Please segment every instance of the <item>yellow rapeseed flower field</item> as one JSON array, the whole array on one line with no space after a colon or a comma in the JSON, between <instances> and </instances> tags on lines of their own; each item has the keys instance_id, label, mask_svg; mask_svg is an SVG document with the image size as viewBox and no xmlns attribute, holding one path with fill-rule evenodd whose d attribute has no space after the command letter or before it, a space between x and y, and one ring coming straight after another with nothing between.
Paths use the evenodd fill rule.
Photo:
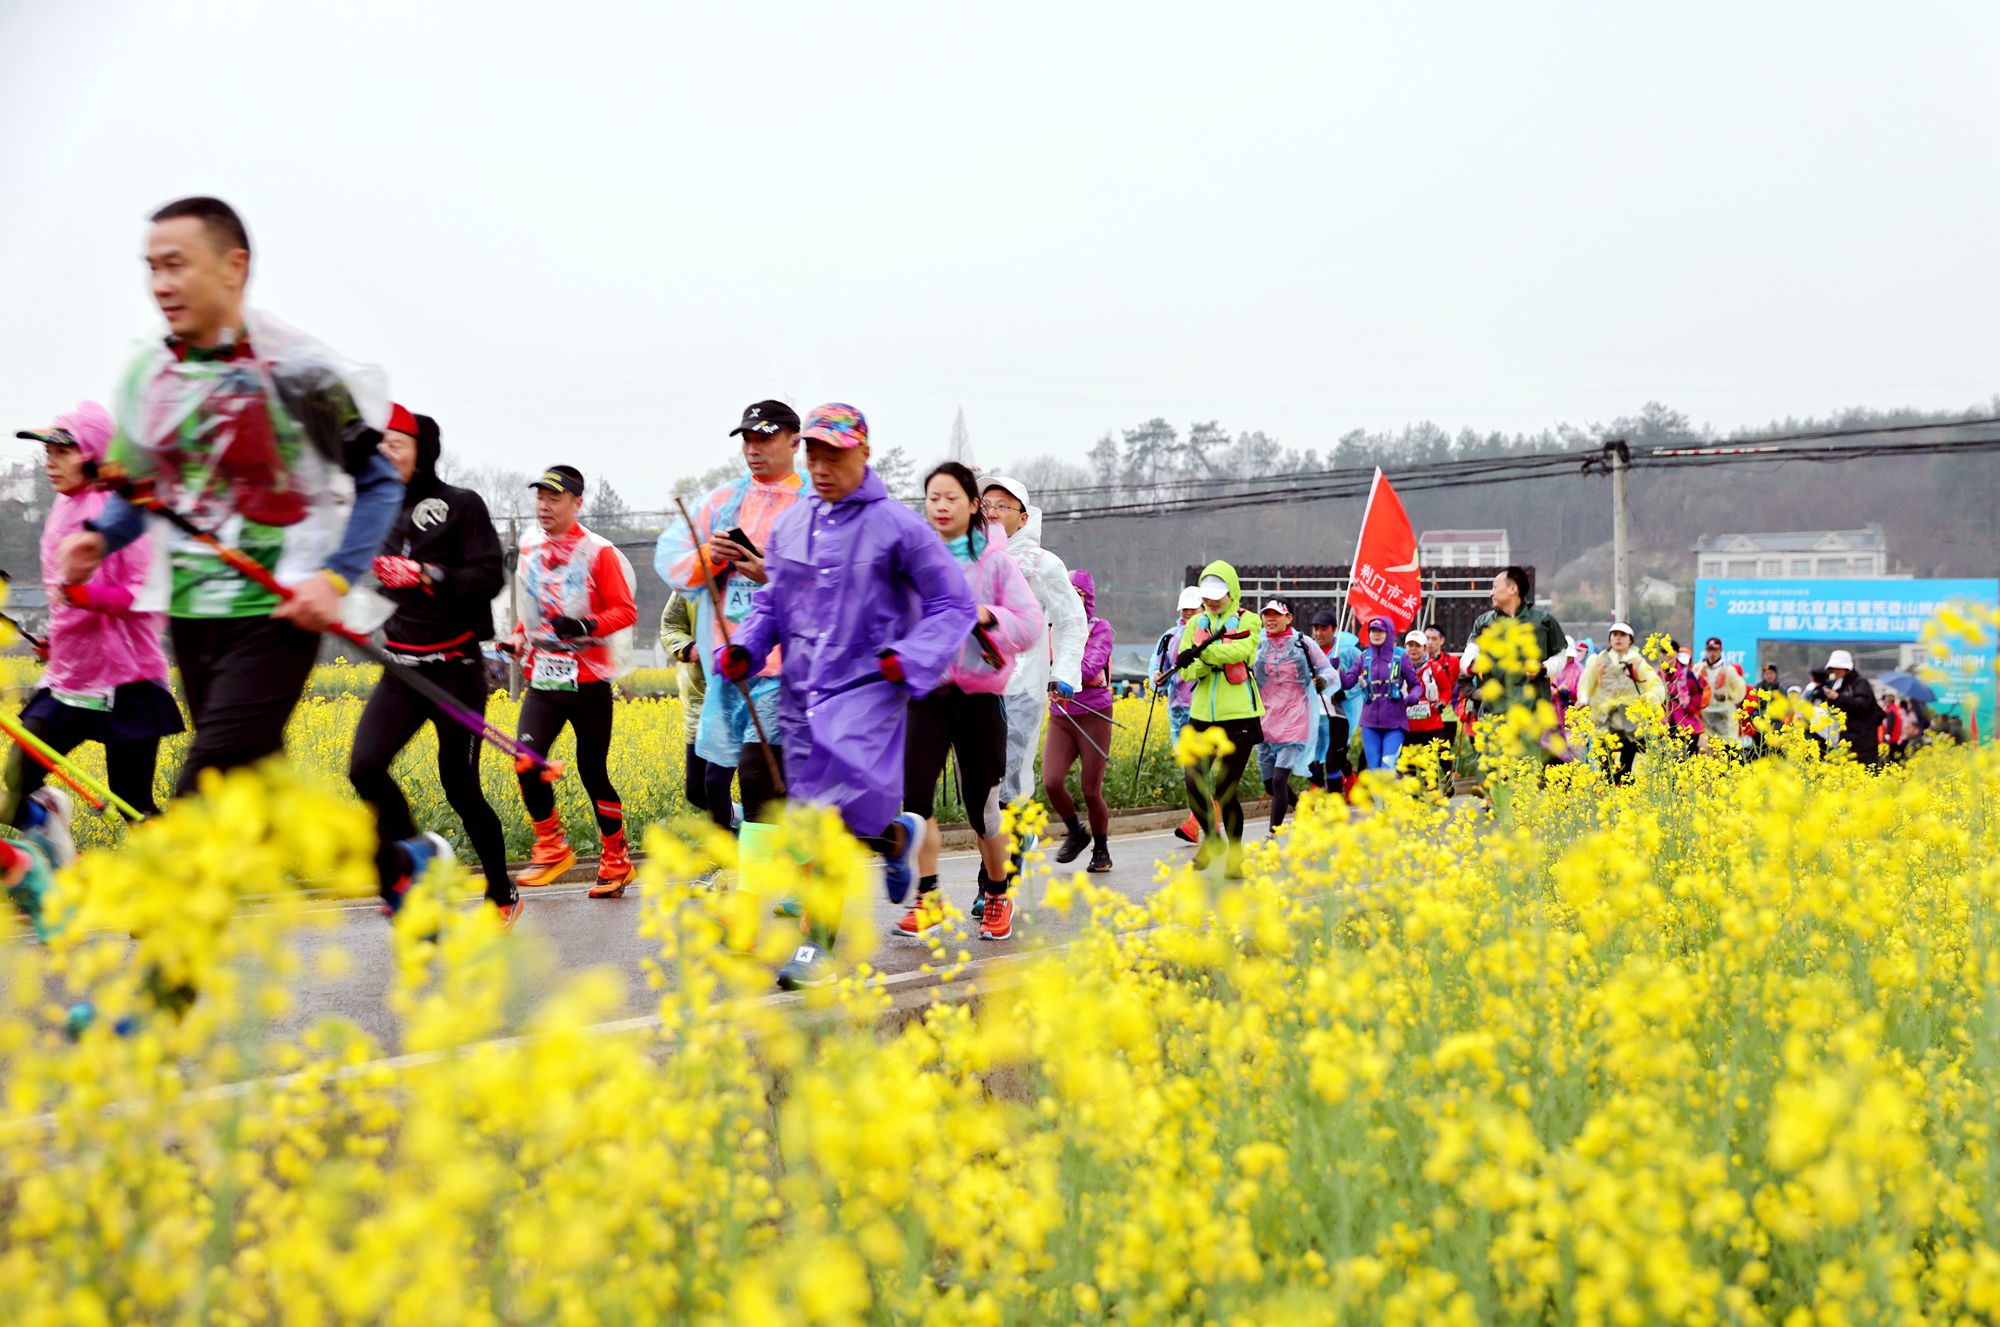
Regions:
<instances>
[{"instance_id":1,"label":"yellow rapeseed flower field","mask_svg":"<svg viewBox=\"0 0 2000 1327\"><path fill-rule=\"evenodd\" d=\"M247 912L239 895L305 879L369 892L366 814L310 776L237 774L63 876L54 904L70 921L50 948L14 942L1 1027L0 1320L10 1323L1401 1323L1981 1323L2000 1317L2000 882L1993 797L2000 751L1939 748L1878 776L1821 756L1795 728L1757 764L1647 761L1618 789L1583 765L1499 764L1491 809L1426 800L1408 778L1360 809L1309 796L1286 835L1254 845L1238 886L1169 871L1144 903L1101 890L1083 874L1046 881L1047 905L1089 914L1083 940L1020 969L1017 984L885 1028L886 993L863 966L799 1011L764 999L770 966L720 943L728 900L685 887L708 857L660 830L649 835L642 926L658 942L659 1030L599 1036L617 989L601 972L546 993L530 1037L490 1041L512 985L536 969L482 909L443 908L423 889L396 926L407 1059L388 1065L353 1027L329 1021L281 1049L288 1077L244 1082L246 1049L285 998L293 935L314 918L290 890ZM800 814L783 831L811 890L871 888L867 860L826 821ZM63 1006L85 998L98 1013L72 1041Z\"/></svg>"}]
</instances>

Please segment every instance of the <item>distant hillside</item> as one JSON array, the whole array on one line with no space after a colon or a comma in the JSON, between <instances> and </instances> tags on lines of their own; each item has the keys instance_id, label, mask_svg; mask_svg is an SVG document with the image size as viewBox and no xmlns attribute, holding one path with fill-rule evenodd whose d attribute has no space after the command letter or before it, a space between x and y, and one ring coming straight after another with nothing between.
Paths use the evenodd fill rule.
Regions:
<instances>
[{"instance_id":1,"label":"distant hillside","mask_svg":"<svg viewBox=\"0 0 2000 1327\"><path fill-rule=\"evenodd\" d=\"M2000 539L1993 514L2000 505L2000 452L1956 457L1888 457L1835 464L1803 462L1635 472L1631 485L1635 569L1677 582L1693 579L1692 542L1705 533L1884 526L1893 569L1920 576L1994 575L2000 568ZM1125 641L1155 634L1172 612L1182 566L1216 557L1247 563L1346 562L1352 554L1363 503L1359 499L1303 503L1273 497L1247 509L1121 519L1093 517L1092 510L1147 493L1146 484L1187 482L1183 456L1148 468L1141 483L1119 483L1143 456L1106 438L1092 454L1097 492L1069 495L1051 489L1036 502L1078 512L1077 520L1049 520L1044 540L1074 566L1091 568L1099 580L1099 607ZM1410 494L1404 501L1418 529L1502 526L1511 533L1515 559L1549 573L1607 544L1611 535L1608 479L1565 474L1560 477ZM1665 407L1653 405L1637 416L1582 430L1565 428L1528 436L1459 434L1419 426L1391 435L1347 434L1327 456L1287 450L1260 436L1263 485L1282 488L1285 473L1380 463L1393 482L1400 466L1576 450L1619 436L1638 446L1723 441ZM1850 411L1829 419L1783 420L1736 436L1952 421L2000 413L2000 397L1965 412ZM1991 427L1925 432L1926 440L1995 436ZM1650 624L1685 631L1691 609L1684 596L1677 620ZM1164 421L1154 421L1139 433L1158 451ZM1213 474L1238 474L1216 463Z\"/></svg>"}]
</instances>

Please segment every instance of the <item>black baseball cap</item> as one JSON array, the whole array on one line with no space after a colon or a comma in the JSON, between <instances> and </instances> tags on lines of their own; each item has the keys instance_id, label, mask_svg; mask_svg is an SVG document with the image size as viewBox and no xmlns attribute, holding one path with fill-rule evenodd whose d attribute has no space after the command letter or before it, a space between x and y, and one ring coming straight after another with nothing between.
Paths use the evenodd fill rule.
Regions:
<instances>
[{"instance_id":1,"label":"black baseball cap","mask_svg":"<svg viewBox=\"0 0 2000 1327\"><path fill-rule=\"evenodd\" d=\"M549 467L542 475L530 481L528 488L555 492L567 492L580 497L584 494L584 479L580 471L571 466L559 464Z\"/></svg>"},{"instance_id":2,"label":"black baseball cap","mask_svg":"<svg viewBox=\"0 0 2000 1327\"><path fill-rule=\"evenodd\" d=\"M1332 611L1322 610L1314 615L1311 622L1312 627L1337 627L1339 619Z\"/></svg>"},{"instance_id":3,"label":"black baseball cap","mask_svg":"<svg viewBox=\"0 0 2000 1327\"><path fill-rule=\"evenodd\" d=\"M746 407L739 426L730 431L730 437L752 432L769 436L787 430L797 433L801 428L800 417L794 409L782 401L764 400Z\"/></svg>"}]
</instances>

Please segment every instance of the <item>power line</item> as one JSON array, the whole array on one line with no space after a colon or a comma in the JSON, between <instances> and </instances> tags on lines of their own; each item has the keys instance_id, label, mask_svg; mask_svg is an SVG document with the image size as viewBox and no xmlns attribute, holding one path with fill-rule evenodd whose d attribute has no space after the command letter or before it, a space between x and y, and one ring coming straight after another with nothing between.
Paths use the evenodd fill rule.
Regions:
<instances>
[{"instance_id":1,"label":"power line","mask_svg":"<svg viewBox=\"0 0 2000 1327\"><path fill-rule=\"evenodd\" d=\"M1216 476L1204 479L1177 479L1143 487L1153 496L1118 502L1055 508L1046 498L1132 492L1140 486L1105 484L1050 489L1043 503L1044 521L1147 516L1234 510L1275 500L1291 503L1335 501L1365 497L1377 466L1369 465L1261 476ZM1872 426L1768 435L1688 447L1660 446L1634 452L1631 467L1651 469L1792 461L1828 462L1887 457L2000 451L2000 437L1821 447L1782 445L2000 425L1998 415L1922 424ZM1399 492L1420 492L1609 473L1601 447L1568 451L1448 460L1397 468L1392 478Z\"/></svg>"}]
</instances>

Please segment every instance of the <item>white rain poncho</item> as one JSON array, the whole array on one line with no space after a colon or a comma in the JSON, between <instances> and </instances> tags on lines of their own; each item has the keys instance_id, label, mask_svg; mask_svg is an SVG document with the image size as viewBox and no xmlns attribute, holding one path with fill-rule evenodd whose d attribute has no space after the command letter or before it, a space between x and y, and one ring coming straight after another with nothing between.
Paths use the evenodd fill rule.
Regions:
<instances>
[{"instance_id":1,"label":"white rain poncho","mask_svg":"<svg viewBox=\"0 0 2000 1327\"><path fill-rule=\"evenodd\" d=\"M1041 545L1042 512L1029 505L1025 527L1007 540L1007 552L1016 562L1043 609L1043 628L1036 641L1021 654L1004 696L1007 725L1006 770L1001 789L1003 800L1010 803L1027 796L1048 706L1047 692L1052 680L1061 680L1080 690L1082 656L1088 630L1084 610L1062 559Z\"/></svg>"}]
</instances>

